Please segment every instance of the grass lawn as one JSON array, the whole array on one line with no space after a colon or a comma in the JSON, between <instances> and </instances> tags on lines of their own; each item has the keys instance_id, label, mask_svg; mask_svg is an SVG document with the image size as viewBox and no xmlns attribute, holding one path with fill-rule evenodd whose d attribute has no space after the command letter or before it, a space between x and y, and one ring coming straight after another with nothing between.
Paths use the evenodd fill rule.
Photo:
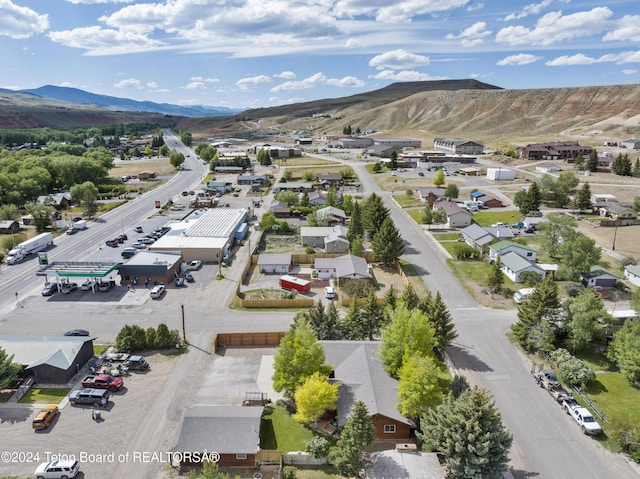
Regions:
<instances>
[{"instance_id":1,"label":"grass lawn","mask_svg":"<svg viewBox=\"0 0 640 479\"><path fill-rule=\"evenodd\" d=\"M477 260L470 260L460 261L453 259L448 259L447 264L460 283L473 295L472 289L476 286L485 287L487 283L487 280L491 265L483 261ZM505 276L502 288L502 292L500 296L511 297L516 290L520 289L521 286L515 284ZM443 247L447 248L448 246L455 245L455 243L442 243Z\"/></svg>"},{"instance_id":2,"label":"grass lawn","mask_svg":"<svg viewBox=\"0 0 640 479\"><path fill-rule=\"evenodd\" d=\"M305 156L298 158L289 158L281 165L284 166L290 167L297 166L323 165L335 165L336 162L325 159L313 157ZM275 164L276 160L272 160Z\"/></svg>"},{"instance_id":3,"label":"grass lawn","mask_svg":"<svg viewBox=\"0 0 640 479\"><path fill-rule=\"evenodd\" d=\"M342 479L343 477L331 466L326 466L316 466L318 467L313 469L301 468L296 468L296 479Z\"/></svg>"},{"instance_id":4,"label":"grass lawn","mask_svg":"<svg viewBox=\"0 0 640 479\"><path fill-rule=\"evenodd\" d=\"M522 215L517 211L489 211L485 212L478 212L472 215L472 219L481 226L488 227L498 222L510 224L520 221L522 219Z\"/></svg>"},{"instance_id":5,"label":"grass lawn","mask_svg":"<svg viewBox=\"0 0 640 479\"><path fill-rule=\"evenodd\" d=\"M108 345L97 345L95 343L93 347L94 355L99 356L103 354L109 347Z\"/></svg>"},{"instance_id":6,"label":"grass lawn","mask_svg":"<svg viewBox=\"0 0 640 479\"><path fill-rule=\"evenodd\" d=\"M293 176L290 182L300 182L307 181L303 179L305 174L310 172L315 174L322 173L335 173L338 166L338 172L348 171L352 179L358 178L354 171L350 166L342 165L336 165L335 163L327 162L332 164L329 166L309 167L293 168L287 171L293 172ZM291 166L287 164L283 166ZM359 179L356 181L360 181Z\"/></svg>"},{"instance_id":7,"label":"grass lawn","mask_svg":"<svg viewBox=\"0 0 640 479\"><path fill-rule=\"evenodd\" d=\"M422 202L413 196L407 196L406 193L404 194L393 195L394 200L403 208L421 206ZM418 210L422 212L422 209Z\"/></svg>"},{"instance_id":8,"label":"grass lawn","mask_svg":"<svg viewBox=\"0 0 640 479\"><path fill-rule=\"evenodd\" d=\"M434 233L433 236L438 242L447 241L457 241L457 239L462 236L461 235L460 233Z\"/></svg>"},{"instance_id":9,"label":"grass lawn","mask_svg":"<svg viewBox=\"0 0 640 479\"><path fill-rule=\"evenodd\" d=\"M291 415L288 414L286 410L278 406L269 406L265 408L262 418L262 423L260 432L261 438L260 437L261 448L267 450L279 450L285 453L295 451L304 451L307 443L313 436L313 432L307 427L294 421Z\"/></svg>"},{"instance_id":10,"label":"grass lawn","mask_svg":"<svg viewBox=\"0 0 640 479\"><path fill-rule=\"evenodd\" d=\"M422 297L428 293L429 291L421 277L415 269L413 265L403 260L400 260L400 266L412 285L416 293L420 297ZM403 291L399 291L400 296Z\"/></svg>"},{"instance_id":11,"label":"grass lawn","mask_svg":"<svg viewBox=\"0 0 640 479\"><path fill-rule=\"evenodd\" d=\"M613 365L608 359L605 354L592 351L584 351L586 352L581 352L575 355L580 359L583 360L592 370L597 371L613 371L614 369Z\"/></svg>"},{"instance_id":12,"label":"grass lawn","mask_svg":"<svg viewBox=\"0 0 640 479\"><path fill-rule=\"evenodd\" d=\"M640 390L632 386L626 378L619 373L615 372L598 373L596 379L588 388L584 391L589 398L604 415L610 420L613 418L627 415L636 418L637 423L640 423ZM602 424L606 433L607 423Z\"/></svg>"},{"instance_id":13,"label":"grass lawn","mask_svg":"<svg viewBox=\"0 0 640 479\"><path fill-rule=\"evenodd\" d=\"M414 209L406 210L406 213L418 224L423 224L422 222L423 210L422 208L418 209Z\"/></svg>"},{"instance_id":14,"label":"grass lawn","mask_svg":"<svg viewBox=\"0 0 640 479\"><path fill-rule=\"evenodd\" d=\"M19 402L22 403L49 403L58 404L70 392L70 388L33 388L27 392Z\"/></svg>"}]
</instances>

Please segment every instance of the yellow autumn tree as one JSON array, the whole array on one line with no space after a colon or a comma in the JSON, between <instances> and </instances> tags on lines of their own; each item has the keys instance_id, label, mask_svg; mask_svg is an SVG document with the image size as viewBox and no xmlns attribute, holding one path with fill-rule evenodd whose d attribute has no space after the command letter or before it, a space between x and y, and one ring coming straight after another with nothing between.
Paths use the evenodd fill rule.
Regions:
<instances>
[{"instance_id":1,"label":"yellow autumn tree","mask_svg":"<svg viewBox=\"0 0 640 479\"><path fill-rule=\"evenodd\" d=\"M297 412L293 417L297 422L304 423L315 422L320 415L328 409L334 408L338 397L338 384L330 384L327 378L319 373L315 373L308 378L302 386L297 389L294 396L297 407Z\"/></svg>"}]
</instances>

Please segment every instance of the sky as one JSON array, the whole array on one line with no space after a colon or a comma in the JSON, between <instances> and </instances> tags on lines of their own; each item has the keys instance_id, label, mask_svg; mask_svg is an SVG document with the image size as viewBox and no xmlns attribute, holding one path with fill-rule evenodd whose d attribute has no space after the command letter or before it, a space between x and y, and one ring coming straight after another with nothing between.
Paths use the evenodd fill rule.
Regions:
<instances>
[{"instance_id":1,"label":"sky","mask_svg":"<svg viewBox=\"0 0 640 479\"><path fill-rule=\"evenodd\" d=\"M15 90L50 85L74 87L94 93L170 104L221 106L240 109L264 107L346 96L378 89L395 82L471 78L507 89L548 88L640 83L640 5L637 0L544 0L534 3L503 0L21 0L0 0L0 87Z\"/></svg>"}]
</instances>

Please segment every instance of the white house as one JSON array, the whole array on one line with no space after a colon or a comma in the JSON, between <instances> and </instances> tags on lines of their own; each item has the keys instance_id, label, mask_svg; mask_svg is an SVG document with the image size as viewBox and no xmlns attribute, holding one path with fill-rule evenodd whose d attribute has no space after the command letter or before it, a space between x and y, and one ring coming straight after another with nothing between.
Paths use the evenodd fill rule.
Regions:
<instances>
[{"instance_id":1,"label":"white house","mask_svg":"<svg viewBox=\"0 0 640 479\"><path fill-rule=\"evenodd\" d=\"M523 272L533 272L539 275L543 280L546 274L546 273L534 263L528 261L514 252L509 252L500 256L501 266L501 271L510 279L515 283L520 283L521 281L520 277Z\"/></svg>"},{"instance_id":2,"label":"white house","mask_svg":"<svg viewBox=\"0 0 640 479\"><path fill-rule=\"evenodd\" d=\"M489 253L489 260L494 261L509 253L514 253L528 261L532 262L536 260L536 251L528 246L518 243L506 240L502 240L490 246Z\"/></svg>"},{"instance_id":3,"label":"white house","mask_svg":"<svg viewBox=\"0 0 640 479\"><path fill-rule=\"evenodd\" d=\"M335 277L339 279L369 279L372 277L369 271L369 267L367 261L363 258L348 254L335 258L315 258L314 262L314 266L320 279L327 279Z\"/></svg>"},{"instance_id":4,"label":"white house","mask_svg":"<svg viewBox=\"0 0 640 479\"><path fill-rule=\"evenodd\" d=\"M463 228L469 226L471 223L472 214L465 209L460 207L457 203L446 201L439 201L434 204L434 208L441 209L445 214L447 218L447 222L446 226L449 228Z\"/></svg>"},{"instance_id":5,"label":"white house","mask_svg":"<svg viewBox=\"0 0 640 479\"><path fill-rule=\"evenodd\" d=\"M640 287L640 265L627 265L624 269L624 277L630 282L636 286Z\"/></svg>"},{"instance_id":6,"label":"white house","mask_svg":"<svg viewBox=\"0 0 640 479\"><path fill-rule=\"evenodd\" d=\"M292 260L292 254L263 254L258 255L258 265L261 273L271 273L286 274L289 272Z\"/></svg>"}]
</instances>

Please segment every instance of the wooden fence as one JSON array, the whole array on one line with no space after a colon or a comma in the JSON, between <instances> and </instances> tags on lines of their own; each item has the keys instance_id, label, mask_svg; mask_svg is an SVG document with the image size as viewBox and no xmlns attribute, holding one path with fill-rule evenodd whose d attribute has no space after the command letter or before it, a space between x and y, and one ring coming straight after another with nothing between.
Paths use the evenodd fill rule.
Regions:
<instances>
[{"instance_id":1,"label":"wooden fence","mask_svg":"<svg viewBox=\"0 0 640 479\"><path fill-rule=\"evenodd\" d=\"M217 351L219 347L238 346L277 346L285 333L283 332L245 332L243 333L221 333L217 335L214 341L214 351Z\"/></svg>"}]
</instances>

